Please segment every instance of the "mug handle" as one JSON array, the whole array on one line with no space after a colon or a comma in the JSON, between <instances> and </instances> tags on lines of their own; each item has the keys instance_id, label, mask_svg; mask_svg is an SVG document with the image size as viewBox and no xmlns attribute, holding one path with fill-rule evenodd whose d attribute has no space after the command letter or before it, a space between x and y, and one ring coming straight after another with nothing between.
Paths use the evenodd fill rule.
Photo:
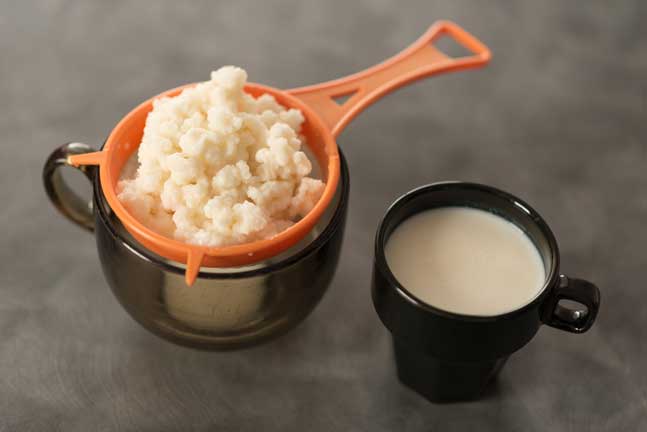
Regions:
<instances>
[{"instance_id":1,"label":"mug handle","mask_svg":"<svg viewBox=\"0 0 647 432\"><path fill-rule=\"evenodd\" d=\"M95 152L96 150L90 146L82 143L76 143L75 142L65 144L52 152L43 167L42 176L45 189L49 198L52 203L63 215L76 224L90 232L94 231L95 223L93 205L92 200L86 201L83 199L66 184L61 175L59 168L66 166L72 167L81 171L92 183L96 167L89 165L76 166L71 164L69 158L73 155Z\"/></svg>"},{"instance_id":2,"label":"mug handle","mask_svg":"<svg viewBox=\"0 0 647 432\"><path fill-rule=\"evenodd\" d=\"M581 279L569 278L563 275L560 275L559 285L550 293L543 306L542 321L549 326L574 333L584 333L591 327L595 320L598 312L600 301L600 293L598 287L592 283ZM559 304L562 299L574 301L584 306L584 308L573 309Z\"/></svg>"}]
</instances>

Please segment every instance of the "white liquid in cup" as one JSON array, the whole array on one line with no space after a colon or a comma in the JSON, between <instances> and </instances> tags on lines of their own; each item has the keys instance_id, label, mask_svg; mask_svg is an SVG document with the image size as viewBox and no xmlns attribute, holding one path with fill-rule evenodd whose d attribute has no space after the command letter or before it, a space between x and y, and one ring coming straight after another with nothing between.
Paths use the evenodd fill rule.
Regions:
<instances>
[{"instance_id":1,"label":"white liquid in cup","mask_svg":"<svg viewBox=\"0 0 647 432\"><path fill-rule=\"evenodd\" d=\"M393 274L403 287L420 300L439 309L460 314L482 316L494 316L515 310L531 302L543 288L546 276L542 258L532 241L520 228L503 218L486 211L464 207L443 207L418 213L403 221L392 233L385 247L386 260Z\"/></svg>"}]
</instances>

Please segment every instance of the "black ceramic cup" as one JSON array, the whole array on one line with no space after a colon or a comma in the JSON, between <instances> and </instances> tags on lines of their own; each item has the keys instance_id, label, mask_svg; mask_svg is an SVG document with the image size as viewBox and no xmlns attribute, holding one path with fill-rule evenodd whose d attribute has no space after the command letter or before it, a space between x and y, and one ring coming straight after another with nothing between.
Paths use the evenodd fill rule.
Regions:
<instances>
[{"instance_id":1,"label":"black ceramic cup","mask_svg":"<svg viewBox=\"0 0 647 432\"><path fill-rule=\"evenodd\" d=\"M433 402L441 402L473 399L479 397L490 381L498 374L508 357L529 342L543 324L574 333L582 333L588 330L595 320L599 308L600 296L598 288L590 282L565 276L560 273L560 257L557 243L548 225L536 211L520 199L503 191L480 184L460 182L445 182L423 186L400 197L388 210L377 231L372 286L372 298L379 317L392 334L397 371L401 382ZM526 233L540 252L546 271L545 285L534 299L510 312L494 316L464 315L441 310L418 299L399 283L389 268L384 251L390 236L397 226L412 215L425 210L449 206L464 206L488 211L512 222ZM577 307L561 304L562 299L577 303ZM431 277L428 284L435 283Z\"/></svg>"}]
</instances>

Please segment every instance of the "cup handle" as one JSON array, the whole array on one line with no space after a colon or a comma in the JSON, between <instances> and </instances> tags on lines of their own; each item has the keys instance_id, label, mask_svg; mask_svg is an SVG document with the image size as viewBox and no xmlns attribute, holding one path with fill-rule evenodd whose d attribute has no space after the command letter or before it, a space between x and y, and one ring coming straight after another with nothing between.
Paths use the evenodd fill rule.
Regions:
<instances>
[{"instance_id":1,"label":"cup handle","mask_svg":"<svg viewBox=\"0 0 647 432\"><path fill-rule=\"evenodd\" d=\"M600 301L600 293L598 287L592 283L581 279L571 278L561 275L559 285L552 292L546 300L544 304L541 318L544 323L552 327L574 333L584 333L591 327L595 320L598 312ZM574 301L585 307L574 309L558 304L562 299Z\"/></svg>"},{"instance_id":2,"label":"cup handle","mask_svg":"<svg viewBox=\"0 0 647 432\"><path fill-rule=\"evenodd\" d=\"M66 217L70 220L88 231L93 232L95 226L93 205L92 201L86 201L83 199L66 184L61 175L59 168L66 166L73 167L79 170L92 182L94 174L95 166L87 165L73 165L70 161L70 156L94 152L97 151L88 145L81 143L68 143L58 148L51 153L43 168L42 175L44 186L48 196L53 205Z\"/></svg>"}]
</instances>

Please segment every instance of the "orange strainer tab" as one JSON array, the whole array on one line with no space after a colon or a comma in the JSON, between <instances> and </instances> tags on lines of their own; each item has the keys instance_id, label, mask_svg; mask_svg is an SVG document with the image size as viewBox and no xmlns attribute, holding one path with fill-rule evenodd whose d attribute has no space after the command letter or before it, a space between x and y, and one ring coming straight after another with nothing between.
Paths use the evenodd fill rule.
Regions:
<instances>
[{"instance_id":1,"label":"orange strainer tab","mask_svg":"<svg viewBox=\"0 0 647 432\"><path fill-rule=\"evenodd\" d=\"M320 84L285 91L262 85L249 83L244 90L255 97L268 93L284 106L301 110L305 118L302 131L306 138L306 143L316 158L326 184L322 196L309 213L286 230L271 238L239 245L223 247L206 247L188 244L162 235L146 227L126 210L117 197L116 189L122 168L140 144L146 119L156 98L177 96L184 88L196 85L191 84L167 91L142 103L123 118L110 134L102 151L71 156L68 161L73 165L99 165L101 188L110 206L126 229L144 246L162 257L186 264L186 283L193 285L201 266L216 267L228 267L245 265L274 256L294 245L311 231L332 200L338 185L340 173L340 162L335 138L351 120L365 108L382 96L410 82L439 73L478 67L487 64L491 56L489 48L452 22L441 21L436 23L416 42L389 60L361 72L339 79ZM433 46L433 42L443 36L450 36L473 54L465 57L451 58ZM342 105L334 101L341 96L350 96Z\"/></svg>"}]
</instances>

